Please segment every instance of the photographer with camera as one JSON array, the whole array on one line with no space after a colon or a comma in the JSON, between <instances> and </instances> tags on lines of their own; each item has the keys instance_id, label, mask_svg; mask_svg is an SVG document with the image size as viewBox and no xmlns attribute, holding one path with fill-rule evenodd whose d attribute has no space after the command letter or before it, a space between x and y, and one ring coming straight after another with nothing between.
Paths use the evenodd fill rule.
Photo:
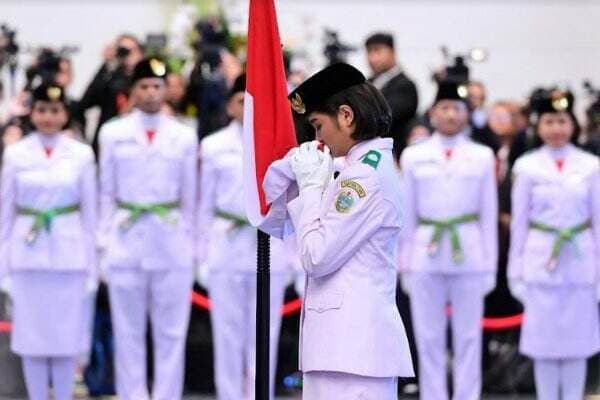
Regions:
<instances>
[{"instance_id":1,"label":"photographer with camera","mask_svg":"<svg viewBox=\"0 0 600 400\"><path fill-rule=\"evenodd\" d=\"M397 160L407 143L407 125L416 115L418 104L418 92L415 84L403 71L396 58L393 35L385 33L375 33L367 38L365 44L368 62L373 74L369 81L382 92L390 106L392 113L392 123L389 135L394 138L394 153Z\"/></svg>"},{"instance_id":2,"label":"photographer with camera","mask_svg":"<svg viewBox=\"0 0 600 400\"><path fill-rule=\"evenodd\" d=\"M100 107L100 117L92 141L92 146L96 154L98 149L98 133L100 128L105 122L129 109L128 95L130 87L130 78L135 66L143 57L142 45L136 37L130 34L120 34L114 43L109 44L104 51L104 61L101 67L92 80L76 107L73 117L85 127L86 120L85 115L86 110L95 106Z\"/></svg>"},{"instance_id":3,"label":"photographer with camera","mask_svg":"<svg viewBox=\"0 0 600 400\"><path fill-rule=\"evenodd\" d=\"M0 127L3 131L16 132L20 131L23 137L27 131L32 129L29 117L31 110L32 97L31 93L33 87L43 84L58 85L66 90L72 81L72 65L68 54L74 50L64 47L57 51L45 47L38 50L33 62L25 68L25 83L22 90L12 96L8 101L0 119L4 123ZM67 124L65 132L73 133L73 137L79 136L82 128L71 120ZM71 114L73 107L73 103L65 92L65 105Z\"/></svg>"}]
</instances>

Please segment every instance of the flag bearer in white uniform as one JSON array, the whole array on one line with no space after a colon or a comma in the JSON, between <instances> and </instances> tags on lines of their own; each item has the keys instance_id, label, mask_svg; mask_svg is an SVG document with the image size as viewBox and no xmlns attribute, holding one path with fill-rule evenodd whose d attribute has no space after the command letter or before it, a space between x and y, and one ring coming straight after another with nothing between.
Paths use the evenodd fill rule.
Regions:
<instances>
[{"instance_id":1,"label":"flag bearer in white uniform","mask_svg":"<svg viewBox=\"0 0 600 400\"><path fill-rule=\"evenodd\" d=\"M392 139L382 137L388 133L391 122L391 111L381 93L355 68L347 64L334 64L311 77L289 95L296 118L306 118L316 133L316 138L326 145L322 152L317 141L303 143L289 159L299 187L299 196L287 205L295 228L301 261L307 275L300 336L300 368L303 373L303 399L388 400L397 399L397 376L413 377L412 363L404 327L395 303L396 283L396 251L401 223L401 194L392 152ZM334 175L332 156L344 158L342 168Z\"/></svg>"},{"instance_id":2,"label":"flag bearer in white uniform","mask_svg":"<svg viewBox=\"0 0 600 400\"><path fill-rule=\"evenodd\" d=\"M249 223L246 217L243 199L243 175L242 130L245 75L241 75L235 81L228 94L227 111L232 120L228 126L204 138L200 145L201 164L200 169L200 199L198 215L198 240L201 275L206 276L212 306L211 315L214 349L215 380L218 400L233 400L254 399L256 330L256 273L257 231ZM289 241L289 245L276 238L271 238L271 263L270 286L271 290L270 339L271 397L274 395L278 340L281 322L281 310L285 288L295 270L299 269L299 259L294 251L293 242Z\"/></svg>"},{"instance_id":3,"label":"flag bearer in white uniform","mask_svg":"<svg viewBox=\"0 0 600 400\"><path fill-rule=\"evenodd\" d=\"M13 329L11 340L11 349L22 357L24 374L29 398L33 400L49 400L49 382L53 389L55 400L71 400L77 356L88 347L84 340L88 326L86 296L97 287L95 238L97 207L96 172L93 153L90 147L66 136L61 131L68 120L64 91L60 86L43 84L34 90L31 118L35 131L19 142L7 148L4 154L1 183L0 220L0 277L4 287L8 287L14 303Z\"/></svg>"},{"instance_id":4,"label":"flag bearer in white uniform","mask_svg":"<svg viewBox=\"0 0 600 400\"><path fill-rule=\"evenodd\" d=\"M190 312L190 292L193 282L193 254L195 250L195 211L197 176L197 139L194 132L174 119L159 112L166 95L166 65L155 57L138 62L133 74L132 95L136 107L132 113L104 125L100 134L101 243L105 252L102 263L107 272L112 319L114 324L116 355L115 361L117 393L120 400L176 400L181 398L183 389L185 344ZM146 374L146 330L148 316L151 320L154 354L154 378L151 397L148 392Z\"/></svg>"},{"instance_id":5,"label":"flag bearer in white uniform","mask_svg":"<svg viewBox=\"0 0 600 400\"><path fill-rule=\"evenodd\" d=\"M520 338L520 352L534 359L534 371L537 395L539 400L581 400L584 396L587 358L600 351L600 327L598 313L597 288L600 281L600 165L597 157L584 152L570 143L577 126L572 110L573 95L550 89L531 104L537 120L535 130L544 145L520 158L515 163L512 196L513 211L508 271L509 285L514 296L523 301L525 316Z\"/></svg>"},{"instance_id":6,"label":"flag bearer in white uniform","mask_svg":"<svg viewBox=\"0 0 600 400\"><path fill-rule=\"evenodd\" d=\"M494 288L497 264L497 201L494 157L490 149L473 142L467 137L468 115L466 86L447 81L440 84L431 113L432 122L436 130L432 137L424 142L406 149L400 158L404 184L404 224L401 245L400 269L403 275L403 287L410 294L413 322L418 351L420 399L448 400L446 360L448 319L452 327L453 381L453 400L478 400L481 396L481 357L482 337L481 320L483 316L485 295ZM447 315L447 305L451 305L451 316Z\"/></svg>"}]
</instances>

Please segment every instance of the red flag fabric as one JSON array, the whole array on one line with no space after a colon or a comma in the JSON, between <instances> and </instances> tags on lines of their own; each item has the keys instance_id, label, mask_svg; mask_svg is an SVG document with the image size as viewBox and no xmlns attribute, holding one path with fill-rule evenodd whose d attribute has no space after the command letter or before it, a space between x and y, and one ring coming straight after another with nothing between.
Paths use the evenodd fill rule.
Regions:
<instances>
[{"instance_id":1,"label":"red flag fabric","mask_svg":"<svg viewBox=\"0 0 600 400\"><path fill-rule=\"evenodd\" d=\"M273 161L283 158L290 149L297 145L289 100L287 96L288 92L284 69L282 48L278 30L274 0L250 0L246 80L246 88L244 109L244 173L247 217L254 226L259 226L269 209L263 189L263 181L267 170Z\"/></svg>"}]
</instances>

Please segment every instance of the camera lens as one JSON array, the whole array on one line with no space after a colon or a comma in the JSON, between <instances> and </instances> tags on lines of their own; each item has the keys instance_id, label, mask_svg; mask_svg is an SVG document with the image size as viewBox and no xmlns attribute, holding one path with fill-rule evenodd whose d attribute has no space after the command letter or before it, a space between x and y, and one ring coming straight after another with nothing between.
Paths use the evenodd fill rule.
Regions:
<instances>
[{"instance_id":1,"label":"camera lens","mask_svg":"<svg viewBox=\"0 0 600 400\"><path fill-rule=\"evenodd\" d=\"M130 54L131 50L125 47L119 46L117 49L116 54L117 58L121 59L125 58Z\"/></svg>"}]
</instances>

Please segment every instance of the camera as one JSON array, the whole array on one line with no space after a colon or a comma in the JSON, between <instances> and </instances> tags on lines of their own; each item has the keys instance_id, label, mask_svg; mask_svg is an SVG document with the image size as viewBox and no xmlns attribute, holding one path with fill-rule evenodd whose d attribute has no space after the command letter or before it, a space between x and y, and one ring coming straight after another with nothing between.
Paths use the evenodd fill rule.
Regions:
<instances>
[{"instance_id":1,"label":"camera","mask_svg":"<svg viewBox=\"0 0 600 400\"><path fill-rule=\"evenodd\" d=\"M324 40L325 44L324 48L323 53L327 59L329 65L334 64L340 62L345 62L348 53L357 50L357 48L344 43L340 41L338 34L336 31L325 29L324 34Z\"/></svg>"},{"instance_id":2,"label":"camera","mask_svg":"<svg viewBox=\"0 0 600 400\"><path fill-rule=\"evenodd\" d=\"M0 68L4 66L7 63L12 66L14 64L16 67L16 56L19 50L19 46L16 42L16 31L10 28L5 24L0 24Z\"/></svg>"},{"instance_id":3,"label":"camera","mask_svg":"<svg viewBox=\"0 0 600 400\"><path fill-rule=\"evenodd\" d=\"M165 34L155 33L151 33L146 35L146 40L144 46L145 51L148 55L160 57L165 57L167 52L166 50L167 46L167 37Z\"/></svg>"},{"instance_id":4,"label":"camera","mask_svg":"<svg viewBox=\"0 0 600 400\"><path fill-rule=\"evenodd\" d=\"M447 47L443 45L440 49L445 61L445 66L440 70L435 72L432 77L434 81L438 82L446 80L459 83L464 83L469 81L470 75L470 69L466 62L483 62L487 60L488 55L486 50L481 48L474 48L465 54L457 54L451 55Z\"/></svg>"},{"instance_id":5,"label":"camera","mask_svg":"<svg viewBox=\"0 0 600 400\"><path fill-rule=\"evenodd\" d=\"M116 50L116 58L120 61L122 61L130 54L131 50L125 47L119 46Z\"/></svg>"}]
</instances>

